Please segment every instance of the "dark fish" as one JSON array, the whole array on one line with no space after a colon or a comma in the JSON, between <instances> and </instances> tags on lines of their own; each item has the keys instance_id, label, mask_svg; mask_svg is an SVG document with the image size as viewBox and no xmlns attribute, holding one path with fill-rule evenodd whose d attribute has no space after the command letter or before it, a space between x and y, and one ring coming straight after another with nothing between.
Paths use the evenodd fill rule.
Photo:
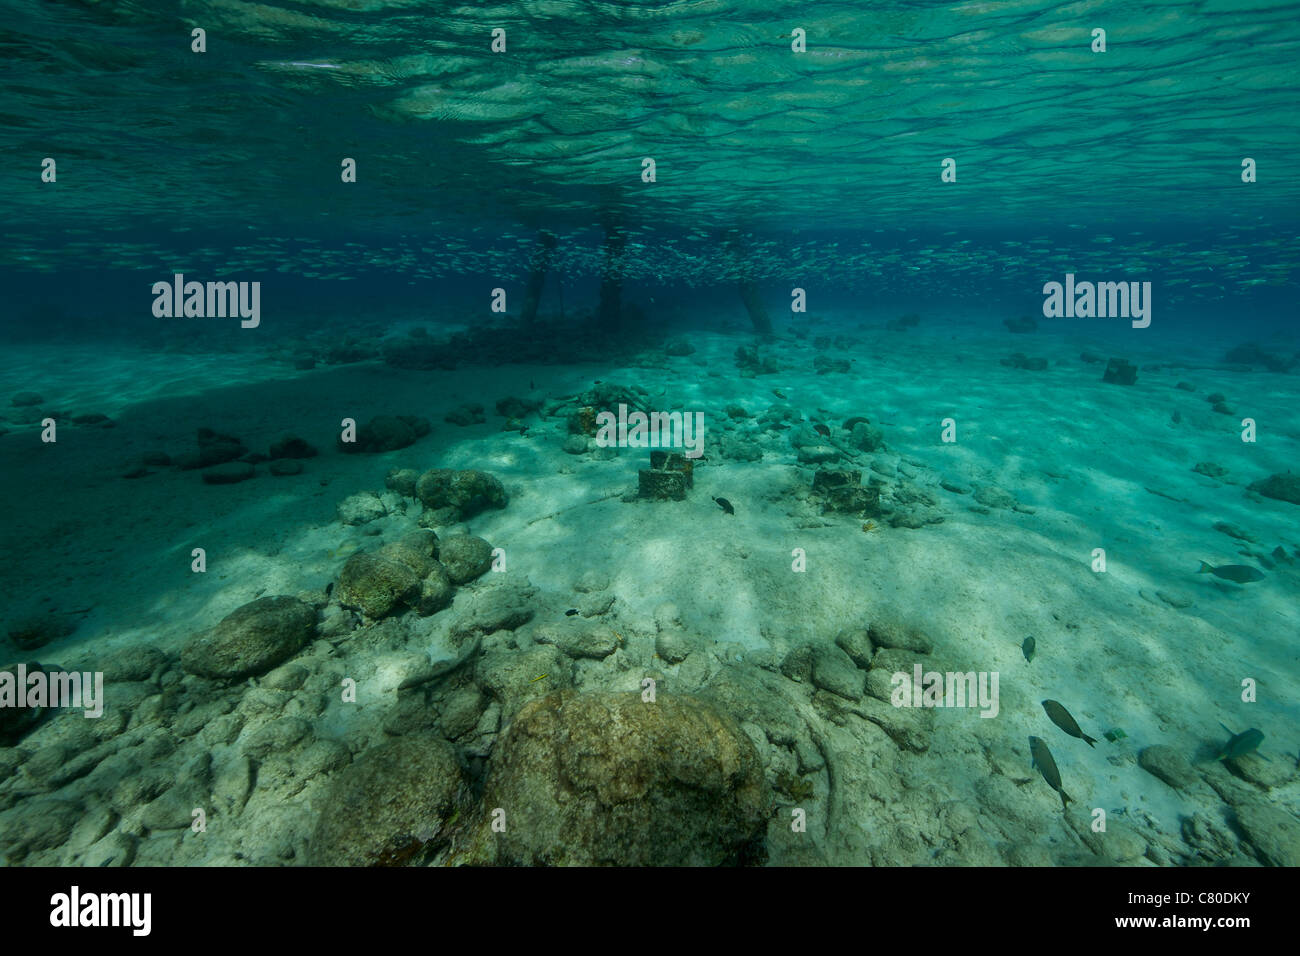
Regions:
<instances>
[{"instance_id":1,"label":"dark fish","mask_svg":"<svg viewBox=\"0 0 1300 956\"><path fill-rule=\"evenodd\" d=\"M571 609L566 610L565 615L568 616L573 616L579 613L578 609L571 608Z\"/></svg>"},{"instance_id":2,"label":"dark fish","mask_svg":"<svg viewBox=\"0 0 1300 956\"><path fill-rule=\"evenodd\" d=\"M1198 573L1211 573L1218 577L1237 583L1245 583L1261 581L1265 577L1264 573L1253 567L1241 565L1230 565L1214 567L1202 561Z\"/></svg>"},{"instance_id":3,"label":"dark fish","mask_svg":"<svg viewBox=\"0 0 1300 956\"><path fill-rule=\"evenodd\" d=\"M1071 799L1062 788L1060 774L1048 747L1039 737L1029 736L1032 759L1032 765L1038 769L1045 780L1061 797L1064 810Z\"/></svg>"},{"instance_id":4,"label":"dark fish","mask_svg":"<svg viewBox=\"0 0 1300 956\"><path fill-rule=\"evenodd\" d=\"M814 424L813 428L816 432L824 437L829 438L830 436L830 429L824 424Z\"/></svg>"},{"instance_id":5,"label":"dark fish","mask_svg":"<svg viewBox=\"0 0 1300 956\"><path fill-rule=\"evenodd\" d=\"M1022 642L1022 652L1027 662L1032 662L1033 657L1035 652L1036 644L1035 640L1033 636L1029 636Z\"/></svg>"},{"instance_id":6,"label":"dark fish","mask_svg":"<svg viewBox=\"0 0 1300 956\"><path fill-rule=\"evenodd\" d=\"M788 397L780 390L775 388L771 390L773 395L783 400Z\"/></svg>"},{"instance_id":7,"label":"dark fish","mask_svg":"<svg viewBox=\"0 0 1300 956\"><path fill-rule=\"evenodd\" d=\"M1091 748L1095 743L1095 739L1084 734L1073 717L1059 702L1052 700L1043 700L1042 705L1049 719L1062 730L1072 736L1084 740Z\"/></svg>"},{"instance_id":8,"label":"dark fish","mask_svg":"<svg viewBox=\"0 0 1300 956\"><path fill-rule=\"evenodd\" d=\"M713 499L727 514L734 515L734 508L726 498L714 497Z\"/></svg>"},{"instance_id":9,"label":"dark fish","mask_svg":"<svg viewBox=\"0 0 1300 956\"><path fill-rule=\"evenodd\" d=\"M1257 728L1250 728L1238 735L1225 725L1221 724L1230 735L1230 739L1222 746L1216 759L1220 760L1237 758L1254 752L1263 759L1269 759L1262 754L1257 753L1257 749L1264 738L1264 734Z\"/></svg>"}]
</instances>

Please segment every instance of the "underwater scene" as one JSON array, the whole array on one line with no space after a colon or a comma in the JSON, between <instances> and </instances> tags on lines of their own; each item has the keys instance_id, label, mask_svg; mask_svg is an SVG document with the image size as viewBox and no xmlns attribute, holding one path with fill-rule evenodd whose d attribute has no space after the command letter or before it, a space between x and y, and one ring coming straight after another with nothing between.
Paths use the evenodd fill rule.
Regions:
<instances>
[{"instance_id":1,"label":"underwater scene","mask_svg":"<svg viewBox=\"0 0 1300 956\"><path fill-rule=\"evenodd\" d=\"M1300 865L1300 244L1299 3L1269 0L1172 2L652 0L0 0L0 474L6 506L0 529L0 862L20 867L621 866L1259 867Z\"/></svg>"}]
</instances>

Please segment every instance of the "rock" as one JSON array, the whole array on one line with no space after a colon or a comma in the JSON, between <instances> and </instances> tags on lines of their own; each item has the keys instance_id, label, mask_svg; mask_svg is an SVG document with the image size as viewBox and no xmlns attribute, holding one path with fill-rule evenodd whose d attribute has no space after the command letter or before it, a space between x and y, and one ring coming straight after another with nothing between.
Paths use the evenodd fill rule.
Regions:
<instances>
[{"instance_id":1,"label":"rock","mask_svg":"<svg viewBox=\"0 0 1300 956\"><path fill-rule=\"evenodd\" d=\"M416 605L417 612L423 616L429 616L450 606L454 598L455 587L445 567L440 562L425 577L421 583L419 596Z\"/></svg>"},{"instance_id":2,"label":"rock","mask_svg":"<svg viewBox=\"0 0 1300 956\"><path fill-rule=\"evenodd\" d=\"M260 598L235 610L209 631L194 638L181 651L181 665L187 673L212 678L234 679L263 673L288 659L309 643L314 636L316 612L311 606L293 597L277 596Z\"/></svg>"},{"instance_id":3,"label":"rock","mask_svg":"<svg viewBox=\"0 0 1300 956\"><path fill-rule=\"evenodd\" d=\"M696 349L694 345L684 338L678 337L665 342L664 349L666 355L679 357L688 356L695 353Z\"/></svg>"},{"instance_id":4,"label":"rock","mask_svg":"<svg viewBox=\"0 0 1300 956\"><path fill-rule=\"evenodd\" d=\"M550 622L539 625L534 632L534 640L541 644L553 644L570 658L582 658L603 659L614 652L618 645L612 630L606 626L569 617L562 622Z\"/></svg>"},{"instance_id":5,"label":"rock","mask_svg":"<svg viewBox=\"0 0 1300 956\"><path fill-rule=\"evenodd\" d=\"M1036 331L1038 327L1037 321L1031 317L1018 317L1010 319L1004 319L1003 323L1011 333L1026 334Z\"/></svg>"},{"instance_id":6,"label":"rock","mask_svg":"<svg viewBox=\"0 0 1300 956\"><path fill-rule=\"evenodd\" d=\"M1142 768L1175 789L1188 790L1192 788L1200 781L1200 777L1185 756L1179 751L1169 745L1157 744L1146 748L1140 752L1138 762Z\"/></svg>"},{"instance_id":7,"label":"rock","mask_svg":"<svg viewBox=\"0 0 1300 956\"><path fill-rule=\"evenodd\" d=\"M819 375L834 373L849 373L851 366L851 359L834 359L826 355L817 355L813 360L813 366Z\"/></svg>"},{"instance_id":8,"label":"rock","mask_svg":"<svg viewBox=\"0 0 1300 956\"><path fill-rule=\"evenodd\" d=\"M870 667L873 651L868 629L862 628L843 630L835 637L835 644L844 651L856 666L865 670Z\"/></svg>"},{"instance_id":9,"label":"rock","mask_svg":"<svg viewBox=\"0 0 1300 956\"><path fill-rule=\"evenodd\" d=\"M269 459L303 459L313 457L318 454L317 449L301 438L291 435L286 435L269 447Z\"/></svg>"},{"instance_id":10,"label":"rock","mask_svg":"<svg viewBox=\"0 0 1300 956\"><path fill-rule=\"evenodd\" d=\"M653 500L686 500L687 476L684 472L652 469L641 469L638 473L638 497Z\"/></svg>"},{"instance_id":11,"label":"rock","mask_svg":"<svg viewBox=\"0 0 1300 956\"><path fill-rule=\"evenodd\" d=\"M572 686L572 663L553 645L535 645L529 649L520 651L494 651L484 654L477 664L476 673L479 683L499 702L503 719L508 721L528 701Z\"/></svg>"},{"instance_id":12,"label":"rock","mask_svg":"<svg viewBox=\"0 0 1300 956\"><path fill-rule=\"evenodd\" d=\"M563 451L572 455L580 455L586 453L588 445L588 438L583 435L578 435L574 434L567 437L561 446Z\"/></svg>"},{"instance_id":13,"label":"rock","mask_svg":"<svg viewBox=\"0 0 1300 956\"><path fill-rule=\"evenodd\" d=\"M693 649L691 641L685 632L675 628L660 629L656 637L655 646L656 653L659 658L670 664L679 663L687 658Z\"/></svg>"},{"instance_id":14,"label":"rock","mask_svg":"<svg viewBox=\"0 0 1300 956\"><path fill-rule=\"evenodd\" d=\"M349 496L337 505L337 518L343 525L358 526L386 516L388 512L380 497L373 492L363 492Z\"/></svg>"},{"instance_id":15,"label":"rock","mask_svg":"<svg viewBox=\"0 0 1300 956\"><path fill-rule=\"evenodd\" d=\"M928 750L934 715L933 709L918 707L897 707L873 697L865 697L847 709L876 724L902 749L915 753L921 753Z\"/></svg>"},{"instance_id":16,"label":"rock","mask_svg":"<svg viewBox=\"0 0 1300 956\"><path fill-rule=\"evenodd\" d=\"M1048 366L1047 358L1037 357L1029 357L1017 352L1006 358L1000 360L1000 365L1026 370L1039 371L1046 370Z\"/></svg>"},{"instance_id":17,"label":"rock","mask_svg":"<svg viewBox=\"0 0 1300 956\"><path fill-rule=\"evenodd\" d=\"M18 649L24 651L33 650L72 634L76 630L77 622L71 615L47 612L23 618L9 625L7 629L8 638Z\"/></svg>"},{"instance_id":18,"label":"rock","mask_svg":"<svg viewBox=\"0 0 1300 956\"><path fill-rule=\"evenodd\" d=\"M385 487L405 497L416 498L419 474L415 469L390 469L385 478Z\"/></svg>"},{"instance_id":19,"label":"rock","mask_svg":"<svg viewBox=\"0 0 1300 956\"><path fill-rule=\"evenodd\" d=\"M1224 825L1203 811L1195 811L1191 816L1182 818L1181 834L1184 842L1202 859L1212 862L1224 861L1232 858L1237 852L1237 841Z\"/></svg>"},{"instance_id":20,"label":"rock","mask_svg":"<svg viewBox=\"0 0 1300 956\"><path fill-rule=\"evenodd\" d=\"M1215 479L1222 478L1228 474L1228 469L1224 467L1211 462L1199 462L1194 466L1193 471Z\"/></svg>"},{"instance_id":21,"label":"rock","mask_svg":"<svg viewBox=\"0 0 1300 956\"><path fill-rule=\"evenodd\" d=\"M498 414L507 418L522 419L529 414L536 412L541 408L541 402L523 399L513 396L508 396L497 401L495 407Z\"/></svg>"},{"instance_id":22,"label":"rock","mask_svg":"<svg viewBox=\"0 0 1300 956\"><path fill-rule=\"evenodd\" d=\"M40 394L30 391L23 391L14 395L11 400L11 404L16 407L28 407L41 405L44 400Z\"/></svg>"},{"instance_id":23,"label":"rock","mask_svg":"<svg viewBox=\"0 0 1300 956\"><path fill-rule=\"evenodd\" d=\"M610 583L609 575L605 572L594 568L583 572L573 586L574 590L581 593L589 593L607 590Z\"/></svg>"},{"instance_id":24,"label":"rock","mask_svg":"<svg viewBox=\"0 0 1300 956\"><path fill-rule=\"evenodd\" d=\"M872 645L877 648L888 648L909 651L919 654L931 654L933 647L933 642L925 633L918 628L893 619L883 618L872 622L869 628L869 634Z\"/></svg>"},{"instance_id":25,"label":"rock","mask_svg":"<svg viewBox=\"0 0 1300 956\"><path fill-rule=\"evenodd\" d=\"M188 454L176 459L177 466L184 470L198 469L231 462L247 454L249 450L235 437L218 433L208 428L199 428L196 434L199 449L197 453Z\"/></svg>"},{"instance_id":26,"label":"rock","mask_svg":"<svg viewBox=\"0 0 1300 956\"><path fill-rule=\"evenodd\" d=\"M814 654L814 648L810 645L802 645L791 650L780 663L780 672L790 680L800 683L808 683L811 679Z\"/></svg>"},{"instance_id":27,"label":"rock","mask_svg":"<svg viewBox=\"0 0 1300 956\"><path fill-rule=\"evenodd\" d=\"M813 474L812 493L820 501L822 513L837 513L848 514L858 517L872 517L880 515L880 488L875 485L861 486L861 470L820 469Z\"/></svg>"},{"instance_id":28,"label":"rock","mask_svg":"<svg viewBox=\"0 0 1300 956\"><path fill-rule=\"evenodd\" d=\"M345 442L341 435L337 443L339 450L345 453L380 453L408 447L429 433L431 428L427 419L415 416L377 416L357 429L354 442Z\"/></svg>"},{"instance_id":29,"label":"rock","mask_svg":"<svg viewBox=\"0 0 1300 956\"><path fill-rule=\"evenodd\" d=\"M449 739L456 739L475 729L485 709L486 701L476 686L468 686L454 692L441 704L438 715L438 723L444 735Z\"/></svg>"},{"instance_id":30,"label":"rock","mask_svg":"<svg viewBox=\"0 0 1300 956\"><path fill-rule=\"evenodd\" d=\"M1225 354L1224 361L1231 364L1261 366L1273 372L1286 372L1293 368L1300 360L1300 353L1285 354L1281 352L1270 352L1258 344L1251 342L1234 347Z\"/></svg>"},{"instance_id":31,"label":"rock","mask_svg":"<svg viewBox=\"0 0 1300 956\"><path fill-rule=\"evenodd\" d=\"M290 662L279 667L266 674L261 683L263 686L281 690L294 691L299 690L310 675L309 670L300 664Z\"/></svg>"},{"instance_id":32,"label":"rock","mask_svg":"<svg viewBox=\"0 0 1300 956\"><path fill-rule=\"evenodd\" d=\"M114 427L115 423L107 416L101 413L85 413L72 416L71 420L74 425L83 426L87 426L98 425L102 427Z\"/></svg>"},{"instance_id":33,"label":"rock","mask_svg":"<svg viewBox=\"0 0 1300 956\"><path fill-rule=\"evenodd\" d=\"M862 420L854 425L849 438L849 443L851 447L867 452L874 452L884 447L884 435L881 429Z\"/></svg>"},{"instance_id":34,"label":"rock","mask_svg":"<svg viewBox=\"0 0 1300 956\"><path fill-rule=\"evenodd\" d=\"M486 422L483 405L474 403L460 405L446 413L443 421L462 427L466 427L476 424L481 424Z\"/></svg>"},{"instance_id":35,"label":"rock","mask_svg":"<svg viewBox=\"0 0 1300 956\"><path fill-rule=\"evenodd\" d=\"M532 600L538 590L534 587L511 582L478 588L470 594L468 599L457 603L457 618L452 627L452 636L459 641L474 635L486 635L502 630L515 630L531 620L535 612L532 606Z\"/></svg>"},{"instance_id":36,"label":"rock","mask_svg":"<svg viewBox=\"0 0 1300 956\"><path fill-rule=\"evenodd\" d=\"M290 459L278 459L269 463L268 470L272 476L281 477L297 475L303 473L303 466L301 461Z\"/></svg>"},{"instance_id":37,"label":"rock","mask_svg":"<svg viewBox=\"0 0 1300 956\"><path fill-rule=\"evenodd\" d=\"M1217 522L1213 525L1213 529L1230 537L1245 541L1252 543L1258 543L1258 539L1249 532L1235 525L1228 522Z\"/></svg>"},{"instance_id":38,"label":"rock","mask_svg":"<svg viewBox=\"0 0 1300 956\"><path fill-rule=\"evenodd\" d=\"M838 646L816 647L813 657L811 678L814 685L849 700L857 700L862 697L865 683L865 675L855 664L848 654Z\"/></svg>"},{"instance_id":39,"label":"rock","mask_svg":"<svg viewBox=\"0 0 1300 956\"><path fill-rule=\"evenodd\" d=\"M1014 495L999 487L987 484L976 489L973 497L979 503L989 508L1012 509L1016 507L1017 501Z\"/></svg>"},{"instance_id":40,"label":"rock","mask_svg":"<svg viewBox=\"0 0 1300 956\"><path fill-rule=\"evenodd\" d=\"M5 812L0 820L0 855L8 856L12 862L20 860L29 853L53 849L64 844L83 815L82 807L68 800L44 798L36 798L23 801Z\"/></svg>"},{"instance_id":41,"label":"rock","mask_svg":"<svg viewBox=\"0 0 1300 956\"><path fill-rule=\"evenodd\" d=\"M1300 866L1300 820L1279 806L1275 806L1260 799L1251 799L1238 803L1234 807L1238 824L1262 861L1274 866L1291 867Z\"/></svg>"},{"instance_id":42,"label":"rock","mask_svg":"<svg viewBox=\"0 0 1300 956\"><path fill-rule=\"evenodd\" d=\"M797 458L799 462L807 464L817 464L837 461L841 456L840 451L833 446L821 444L803 446L798 449Z\"/></svg>"},{"instance_id":43,"label":"rock","mask_svg":"<svg viewBox=\"0 0 1300 956\"><path fill-rule=\"evenodd\" d=\"M492 564L492 545L480 537L462 534L450 536L441 542L439 558L451 581L457 585L465 584L477 578L490 569Z\"/></svg>"},{"instance_id":44,"label":"rock","mask_svg":"<svg viewBox=\"0 0 1300 956\"><path fill-rule=\"evenodd\" d=\"M717 866L761 862L769 796L757 750L736 721L698 698L660 694L655 703L643 703L639 694L564 692L550 694L524 707L497 748L484 793L484 809L505 808L510 823L502 833L491 833L489 816L481 823L479 853L498 865Z\"/></svg>"},{"instance_id":45,"label":"rock","mask_svg":"<svg viewBox=\"0 0 1300 956\"><path fill-rule=\"evenodd\" d=\"M756 442L731 436L723 435L717 439L718 454L723 458L731 460L750 462L763 460L763 452L761 446Z\"/></svg>"},{"instance_id":46,"label":"rock","mask_svg":"<svg viewBox=\"0 0 1300 956\"><path fill-rule=\"evenodd\" d=\"M362 610L368 616L376 619L406 608L415 608L423 614L435 613L451 601L446 572L434 555L438 553L439 543L436 534L429 530L420 530L385 545L375 552L357 552L349 558L340 575L338 597L341 605Z\"/></svg>"},{"instance_id":47,"label":"rock","mask_svg":"<svg viewBox=\"0 0 1300 956\"><path fill-rule=\"evenodd\" d=\"M452 516L450 523L464 520L490 508L505 508L509 500L501 482L494 476L486 472L475 470L432 469L422 474L416 483L416 496L429 511L448 511Z\"/></svg>"},{"instance_id":48,"label":"rock","mask_svg":"<svg viewBox=\"0 0 1300 956\"><path fill-rule=\"evenodd\" d=\"M308 852L310 866L365 866L402 865L435 852L445 845L447 825L456 811L462 781L454 750L447 742L430 734L400 738L369 750L340 772L323 801Z\"/></svg>"},{"instance_id":49,"label":"rock","mask_svg":"<svg viewBox=\"0 0 1300 956\"><path fill-rule=\"evenodd\" d=\"M110 682L114 685L127 682L142 682L151 679L156 672L167 663L168 657L161 650L149 644L133 644L129 646L117 648L96 667L104 673L106 682Z\"/></svg>"},{"instance_id":50,"label":"rock","mask_svg":"<svg viewBox=\"0 0 1300 956\"><path fill-rule=\"evenodd\" d=\"M1300 475L1288 472L1274 474L1265 479L1258 480L1247 487L1251 490L1265 497L1300 505Z\"/></svg>"},{"instance_id":51,"label":"rock","mask_svg":"<svg viewBox=\"0 0 1300 956\"><path fill-rule=\"evenodd\" d=\"M202 479L205 483L215 485L225 485L237 483L253 478L255 474L254 466L246 462L233 461L209 468L202 472Z\"/></svg>"},{"instance_id":52,"label":"rock","mask_svg":"<svg viewBox=\"0 0 1300 956\"><path fill-rule=\"evenodd\" d=\"M1112 357L1108 362L1103 375L1103 382L1126 385L1135 385L1137 378L1137 367L1126 360Z\"/></svg>"}]
</instances>

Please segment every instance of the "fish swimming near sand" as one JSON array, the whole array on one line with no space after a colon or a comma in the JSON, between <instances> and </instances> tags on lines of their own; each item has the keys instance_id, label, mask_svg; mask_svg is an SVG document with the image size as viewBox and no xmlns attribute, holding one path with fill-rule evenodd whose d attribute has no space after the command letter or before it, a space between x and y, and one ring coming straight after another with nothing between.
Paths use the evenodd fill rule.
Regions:
<instances>
[{"instance_id":1,"label":"fish swimming near sand","mask_svg":"<svg viewBox=\"0 0 1300 956\"><path fill-rule=\"evenodd\" d=\"M1268 760L1266 756L1257 752L1258 747L1264 738L1264 734L1257 728L1251 728L1239 734L1235 733L1229 728L1221 723L1224 729L1231 737L1220 749L1217 760L1234 759L1253 753L1263 759Z\"/></svg>"},{"instance_id":2,"label":"fish swimming near sand","mask_svg":"<svg viewBox=\"0 0 1300 956\"><path fill-rule=\"evenodd\" d=\"M824 424L819 423L812 426L816 432L824 437L829 438L831 433L829 427Z\"/></svg>"},{"instance_id":3,"label":"fish swimming near sand","mask_svg":"<svg viewBox=\"0 0 1300 956\"><path fill-rule=\"evenodd\" d=\"M1095 743L1095 738L1090 737L1083 732L1075 720L1065 707L1055 700L1045 700L1041 702L1047 715L1052 722L1067 734L1085 741L1091 748Z\"/></svg>"},{"instance_id":4,"label":"fish swimming near sand","mask_svg":"<svg viewBox=\"0 0 1300 956\"><path fill-rule=\"evenodd\" d=\"M1063 809L1072 800L1062 788L1060 774L1050 751L1044 741L1037 737L1029 736L1032 759L1032 766L1038 769L1045 780L1061 796Z\"/></svg>"},{"instance_id":5,"label":"fish swimming near sand","mask_svg":"<svg viewBox=\"0 0 1300 956\"><path fill-rule=\"evenodd\" d=\"M1211 573L1220 578L1237 583L1247 583L1261 581L1265 576L1263 572L1253 567L1242 565L1227 565L1214 567L1202 560L1198 574Z\"/></svg>"},{"instance_id":6,"label":"fish swimming near sand","mask_svg":"<svg viewBox=\"0 0 1300 956\"><path fill-rule=\"evenodd\" d=\"M1025 638L1022 644L1022 652L1027 662L1032 662L1036 648L1036 642L1034 636L1030 636Z\"/></svg>"},{"instance_id":7,"label":"fish swimming near sand","mask_svg":"<svg viewBox=\"0 0 1300 956\"><path fill-rule=\"evenodd\" d=\"M727 514L734 515L734 508L726 498L714 497L713 499Z\"/></svg>"}]
</instances>

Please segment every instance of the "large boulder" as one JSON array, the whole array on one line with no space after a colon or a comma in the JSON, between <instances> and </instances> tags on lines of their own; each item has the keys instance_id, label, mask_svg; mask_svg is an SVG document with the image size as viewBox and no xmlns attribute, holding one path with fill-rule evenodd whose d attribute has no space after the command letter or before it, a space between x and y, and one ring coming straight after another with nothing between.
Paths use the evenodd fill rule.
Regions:
<instances>
[{"instance_id":1,"label":"large boulder","mask_svg":"<svg viewBox=\"0 0 1300 956\"><path fill-rule=\"evenodd\" d=\"M193 638L182 650L181 663L186 672L204 677L234 679L264 673L300 651L313 637L316 621L316 609L296 598L287 596L263 597L236 609L210 630Z\"/></svg>"},{"instance_id":2,"label":"large boulder","mask_svg":"<svg viewBox=\"0 0 1300 956\"><path fill-rule=\"evenodd\" d=\"M441 542L440 559L451 581L458 585L471 581L485 573L490 569L492 562L492 545L483 538L469 535L451 535Z\"/></svg>"},{"instance_id":3,"label":"large boulder","mask_svg":"<svg viewBox=\"0 0 1300 956\"><path fill-rule=\"evenodd\" d=\"M419 477L416 486L416 496L430 512L447 512L448 523L463 520L473 516L488 508L505 508L508 499L502 483L494 475L478 470L431 469Z\"/></svg>"},{"instance_id":4,"label":"large boulder","mask_svg":"<svg viewBox=\"0 0 1300 956\"><path fill-rule=\"evenodd\" d=\"M479 848L493 862L506 865L718 866L762 862L768 797L761 763L753 743L734 720L696 697L660 695L655 702L644 702L639 694L561 690L522 707L498 747L485 789ZM505 830L492 832L492 816L499 807L505 814Z\"/></svg>"},{"instance_id":5,"label":"large boulder","mask_svg":"<svg viewBox=\"0 0 1300 956\"><path fill-rule=\"evenodd\" d=\"M367 751L338 775L324 801L309 847L309 863L314 866L391 866L417 862L445 845L448 825L455 818L462 777L453 748L440 737L419 735L400 738Z\"/></svg>"},{"instance_id":6,"label":"large boulder","mask_svg":"<svg viewBox=\"0 0 1300 956\"><path fill-rule=\"evenodd\" d=\"M345 453L379 453L407 447L430 432L431 428L427 419L415 416L377 416L358 428L353 442L344 442L341 437L338 441L338 449Z\"/></svg>"},{"instance_id":7,"label":"large boulder","mask_svg":"<svg viewBox=\"0 0 1300 956\"><path fill-rule=\"evenodd\" d=\"M343 606L361 610L369 617L376 619L411 608L430 614L447 606L451 599L450 578L437 559L439 544L436 534L428 529L414 532L373 552L357 552L350 557L340 573L338 599Z\"/></svg>"}]
</instances>

